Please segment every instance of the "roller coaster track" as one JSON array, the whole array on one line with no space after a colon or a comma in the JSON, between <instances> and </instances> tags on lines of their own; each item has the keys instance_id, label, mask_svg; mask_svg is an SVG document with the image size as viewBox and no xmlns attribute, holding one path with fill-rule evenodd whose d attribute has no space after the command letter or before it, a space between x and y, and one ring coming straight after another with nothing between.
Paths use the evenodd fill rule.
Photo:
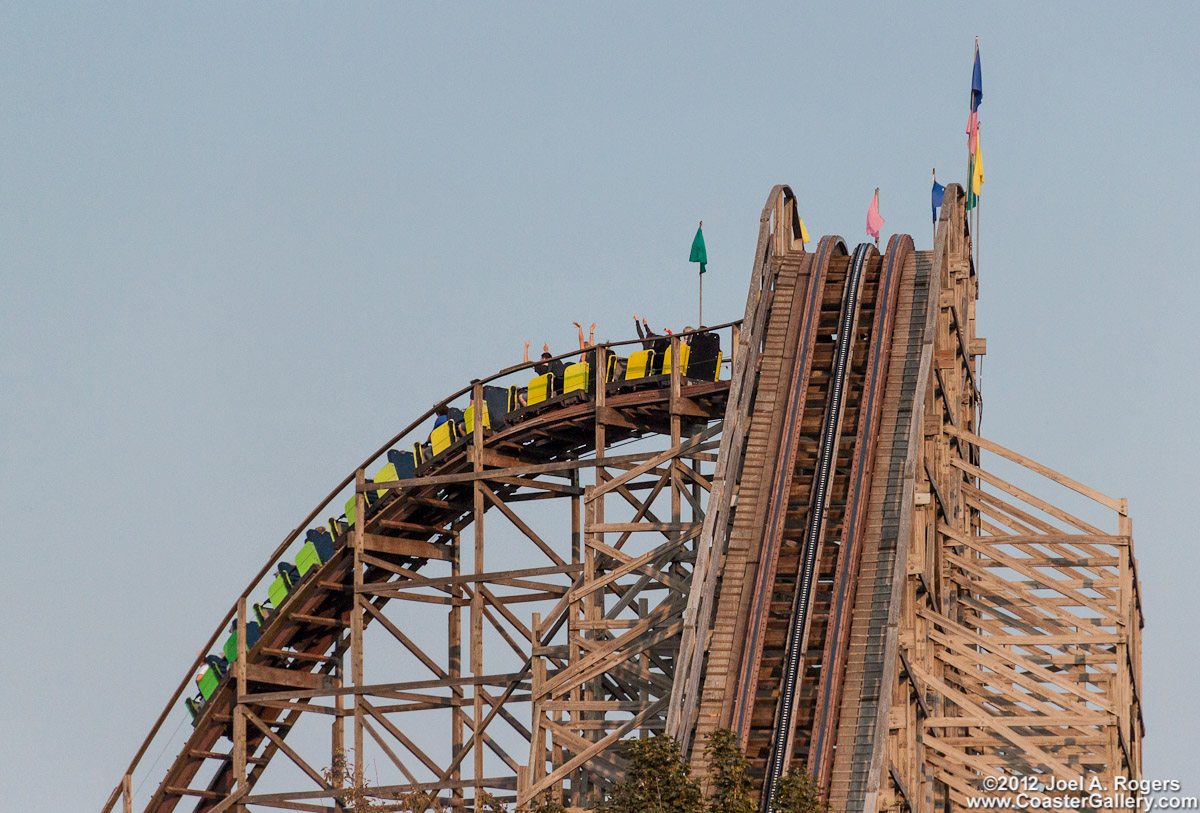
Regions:
<instances>
[{"instance_id":1,"label":"roller coaster track","mask_svg":"<svg viewBox=\"0 0 1200 813\"><path fill-rule=\"evenodd\" d=\"M168 702L103 809L152 810L347 810L371 800L479 811L487 800L521 804L549 795L578 810L596 801L627 767L616 747L623 738L664 732L676 738L703 779L707 738L719 726L737 732L764 812L783 773L808 771L835 810L958 810L986 775L1072 772L1135 776L1140 772L1140 602L1126 505L976 434L980 395L973 310L978 291L962 190L949 185L933 251L917 251L907 235L892 236L883 252L828 236L806 252L792 191L776 186L763 209L744 318L710 330L722 337L723 373L698 376L696 361L637 369L635 342L613 343L558 358L576 365L576 388L530 406L496 410L492 387L526 384L534 364L514 366L462 388L431 408L369 457L286 536L225 615ZM311 525L339 512L346 497L348 522L331 519L333 550L292 586L252 640L252 610ZM179 747L167 733L195 674L232 624L237 654L198 711L182 746L157 774L144 764L147 753ZM1114 534L983 468L984 450L1084 496L1117 519ZM389 451L423 443L439 411L487 403L492 422L469 421L400 480L372 474ZM609 356L629 356L629 372L608 378ZM671 359L682 355L692 335L669 340ZM134 777L154 790L135 800Z\"/></svg>"},{"instance_id":2,"label":"roller coaster track","mask_svg":"<svg viewBox=\"0 0 1200 813\"><path fill-rule=\"evenodd\" d=\"M838 323L835 359L829 382L826 408L812 487L812 493L800 556L800 566L793 596L780 686L777 719L774 725L762 795L763 808L769 812L779 781L783 775L794 730L792 720L799 671L803 662L805 637L808 629L818 555L824 535L832 470L836 462L842 423L850 357L858 332L860 293L864 267L873 249L868 243L857 248L851 261L842 298L841 314ZM774 495L775 513L781 513L782 494ZM789 421L788 430L795 432L795 421Z\"/></svg>"}]
</instances>

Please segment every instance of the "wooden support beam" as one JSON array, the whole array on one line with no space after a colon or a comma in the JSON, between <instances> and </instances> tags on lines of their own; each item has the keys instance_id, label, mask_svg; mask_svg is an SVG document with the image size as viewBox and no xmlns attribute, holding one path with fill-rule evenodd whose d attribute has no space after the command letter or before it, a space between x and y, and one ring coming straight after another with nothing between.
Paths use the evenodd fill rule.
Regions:
<instances>
[{"instance_id":1,"label":"wooden support beam","mask_svg":"<svg viewBox=\"0 0 1200 813\"><path fill-rule=\"evenodd\" d=\"M657 454L617 477L595 486L589 496L585 496L585 501L590 502L599 498L608 492L674 458L684 456L701 445L701 443L720 431L720 426L714 424L688 439L674 445L670 448Z\"/></svg>"},{"instance_id":2,"label":"wooden support beam","mask_svg":"<svg viewBox=\"0 0 1200 813\"><path fill-rule=\"evenodd\" d=\"M1100 492L1035 461L964 429L951 427L944 430L950 435L964 440L973 445L1001 456L1097 502L1121 514L1127 511L1125 501L1109 497Z\"/></svg>"},{"instance_id":3,"label":"wooden support beam","mask_svg":"<svg viewBox=\"0 0 1200 813\"><path fill-rule=\"evenodd\" d=\"M290 747L284 741L270 726L251 711L247 710L244 713L248 722L252 723L259 730L296 765L315 782L324 789L329 787L323 776L304 760Z\"/></svg>"},{"instance_id":4,"label":"wooden support beam","mask_svg":"<svg viewBox=\"0 0 1200 813\"><path fill-rule=\"evenodd\" d=\"M263 683L280 686L289 686L304 689L320 690L333 688L335 682L329 675L292 669L265 666L261 664L252 663L245 666L245 674L246 680L258 683Z\"/></svg>"},{"instance_id":5,"label":"wooden support beam","mask_svg":"<svg viewBox=\"0 0 1200 813\"><path fill-rule=\"evenodd\" d=\"M445 535L449 533L445 528L435 525L431 525L394 520L384 517L375 521L380 525L385 528L424 535Z\"/></svg>"},{"instance_id":6,"label":"wooden support beam","mask_svg":"<svg viewBox=\"0 0 1200 813\"><path fill-rule=\"evenodd\" d=\"M577 754L549 775L540 780L529 789L526 798L532 798L559 781L572 771L604 751L622 738L625 734L641 725L646 718L659 713L666 706L667 698L658 701L635 716L582 752Z\"/></svg>"},{"instance_id":7,"label":"wooden support beam","mask_svg":"<svg viewBox=\"0 0 1200 813\"><path fill-rule=\"evenodd\" d=\"M483 489L482 494L503 513L506 518L514 525L531 541L557 566L562 566L566 564L564 560L510 508L504 502L501 498L489 490Z\"/></svg>"},{"instance_id":8,"label":"wooden support beam","mask_svg":"<svg viewBox=\"0 0 1200 813\"><path fill-rule=\"evenodd\" d=\"M615 465L619 463L630 463L639 464L648 457L649 453L638 453L610 457L602 461L590 458L489 469L413 478L407 480L373 483L371 489L414 488L426 486L468 483L498 477L507 478L546 474L567 476L573 470L592 468L601 465Z\"/></svg>"},{"instance_id":9,"label":"wooden support beam","mask_svg":"<svg viewBox=\"0 0 1200 813\"><path fill-rule=\"evenodd\" d=\"M348 686L319 690L299 690L288 692L253 693L237 698L239 702L250 704L272 700L301 700L325 696L342 697L357 695L386 697L392 692L400 692L418 689L460 687L481 685L499 687L507 686L511 681L526 679L528 672L501 673L478 676L463 676L457 679L437 679L380 684L366 684L359 686Z\"/></svg>"},{"instance_id":10,"label":"wooden support beam","mask_svg":"<svg viewBox=\"0 0 1200 813\"><path fill-rule=\"evenodd\" d=\"M643 427L623 415L619 410L607 406L603 407L597 407L596 412L596 421L604 425L633 430L639 430Z\"/></svg>"},{"instance_id":11,"label":"wooden support beam","mask_svg":"<svg viewBox=\"0 0 1200 813\"><path fill-rule=\"evenodd\" d=\"M523 577L562 574L575 574L581 571L582 565L565 563L560 565L512 570L496 571L436 578L416 578L405 581L393 581L380 586L372 585L363 585L359 592L366 594L388 595L402 591L428 587L441 589L452 585L482 582L499 584L504 583L511 583Z\"/></svg>"},{"instance_id":12,"label":"wooden support beam","mask_svg":"<svg viewBox=\"0 0 1200 813\"><path fill-rule=\"evenodd\" d=\"M445 545L441 545L422 540L384 536L376 534L363 534L364 542L364 550L381 553L443 561L450 561L452 554ZM446 534L444 530L436 530L431 533Z\"/></svg>"},{"instance_id":13,"label":"wooden support beam","mask_svg":"<svg viewBox=\"0 0 1200 813\"><path fill-rule=\"evenodd\" d=\"M372 718L417 758L427 769L436 774L441 772L440 766L411 739L407 736L372 704L365 700L360 700L365 713Z\"/></svg>"}]
</instances>

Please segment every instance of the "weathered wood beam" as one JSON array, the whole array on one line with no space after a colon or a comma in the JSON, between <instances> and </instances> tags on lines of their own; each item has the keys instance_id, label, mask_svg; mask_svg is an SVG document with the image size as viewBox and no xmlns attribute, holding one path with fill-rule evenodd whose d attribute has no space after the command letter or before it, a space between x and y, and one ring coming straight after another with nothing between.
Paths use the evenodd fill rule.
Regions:
<instances>
[{"instance_id":1,"label":"weathered wood beam","mask_svg":"<svg viewBox=\"0 0 1200 813\"><path fill-rule=\"evenodd\" d=\"M1001 456L1099 503L1122 515L1127 512L1127 504L1125 500L1112 498L1096 490L1031 459L964 429L956 427L950 427L945 430L948 434L962 439L973 445Z\"/></svg>"},{"instance_id":2,"label":"weathered wood beam","mask_svg":"<svg viewBox=\"0 0 1200 813\"><path fill-rule=\"evenodd\" d=\"M283 740L269 725L247 708L243 713L248 721L261 731L268 739L308 776L321 787L325 788L329 787L321 773L314 769L289 746Z\"/></svg>"}]
</instances>

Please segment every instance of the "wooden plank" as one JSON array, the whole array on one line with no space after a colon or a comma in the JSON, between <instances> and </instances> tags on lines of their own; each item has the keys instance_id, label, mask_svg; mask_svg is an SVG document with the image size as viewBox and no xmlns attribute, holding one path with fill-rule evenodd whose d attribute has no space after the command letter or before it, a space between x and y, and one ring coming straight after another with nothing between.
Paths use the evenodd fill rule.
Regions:
<instances>
[{"instance_id":1,"label":"wooden plank","mask_svg":"<svg viewBox=\"0 0 1200 813\"><path fill-rule=\"evenodd\" d=\"M359 592L385 595L390 591L400 591L426 587L443 588L452 585L479 582L499 583L522 577L561 574L576 574L582 571L582 564L563 564L553 566L497 571L492 571L447 577L425 577L399 581L393 581L380 585L363 585Z\"/></svg>"},{"instance_id":2,"label":"wooden plank","mask_svg":"<svg viewBox=\"0 0 1200 813\"><path fill-rule=\"evenodd\" d=\"M363 533L364 550L382 553L443 561L450 561L452 553L447 546L434 544L427 541L407 538L390 537L376 534ZM435 529L433 533L446 534L445 530Z\"/></svg>"},{"instance_id":3,"label":"wooden plank","mask_svg":"<svg viewBox=\"0 0 1200 813\"><path fill-rule=\"evenodd\" d=\"M250 681L282 686L289 686L302 689L319 690L331 689L334 684L333 679L328 675L318 673L273 667L252 663L246 663L246 679Z\"/></svg>"},{"instance_id":4,"label":"wooden plank","mask_svg":"<svg viewBox=\"0 0 1200 813\"><path fill-rule=\"evenodd\" d=\"M980 448L994 453L1020 465L1097 502L1119 513L1124 513L1124 501L1109 497L1100 492L1035 461L964 429L956 427L949 427L945 431L952 436L960 438Z\"/></svg>"},{"instance_id":5,"label":"wooden plank","mask_svg":"<svg viewBox=\"0 0 1200 813\"><path fill-rule=\"evenodd\" d=\"M634 532L689 532L698 530L700 523L690 522L633 522L629 523L595 523L584 526L585 533L611 533Z\"/></svg>"},{"instance_id":6,"label":"wooden plank","mask_svg":"<svg viewBox=\"0 0 1200 813\"><path fill-rule=\"evenodd\" d=\"M370 489L414 488L428 486L466 483L498 477L509 478L543 474L565 474L575 470L590 468L602 465L611 466L620 463L629 463L640 464L654 453L638 453L611 457L600 460L590 458L489 469L419 477L403 480L373 483Z\"/></svg>"},{"instance_id":7,"label":"wooden plank","mask_svg":"<svg viewBox=\"0 0 1200 813\"><path fill-rule=\"evenodd\" d=\"M244 713L248 721L261 731L264 735L296 765L315 782L324 789L329 787L323 776L304 760L266 723L251 711L247 710Z\"/></svg>"},{"instance_id":8,"label":"wooden plank","mask_svg":"<svg viewBox=\"0 0 1200 813\"><path fill-rule=\"evenodd\" d=\"M511 522L531 541L557 566L563 566L567 563L521 518L497 495L490 490L483 490L483 496L487 498L489 502L498 508L510 522Z\"/></svg>"},{"instance_id":9,"label":"wooden plank","mask_svg":"<svg viewBox=\"0 0 1200 813\"><path fill-rule=\"evenodd\" d=\"M685 456L690 451L697 448L706 440L714 436L720 429L720 425L715 424L706 428L697 434L683 441L637 465L617 477L607 481L592 488L590 494L585 496L585 502L590 502L595 500L612 490L674 458ZM612 465L607 460L604 465Z\"/></svg>"},{"instance_id":10,"label":"wooden plank","mask_svg":"<svg viewBox=\"0 0 1200 813\"><path fill-rule=\"evenodd\" d=\"M630 731L638 727L648 717L659 712L666 705L667 699L663 698L638 714L612 732L560 766L553 772L532 786L527 793L528 797L535 797L547 788L558 782L572 771L597 755L604 752Z\"/></svg>"},{"instance_id":11,"label":"wooden plank","mask_svg":"<svg viewBox=\"0 0 1200 813\"><path fill-rule=\"evenodd\" d=\"M369 696L388 696L390 692L433 688L475 686L484 686L504 687L513 681L522 681L528 678L528 671L462 677L455 678L423 680L321 689L317 690L301 690L286 692L252 693L238 698L239 703L253 704L261 701L301 699L309 699L319 697L352 696L358 694Z\"/></svg>"},{"instance_id":12,"label":"wooden plank","mask_svg":"<svg viewBox=\"0 0 1200 813\"><path fill-rule=\"evenodd\" d=\"M952 458L949 464L960 469L969 476L978 478L998 488L1061 521L1074 526L1088 534L1103 535L1103 531L1090 524L1011 484L995 475L981 469L957 458Z\"/></svg>"}]
</instances>

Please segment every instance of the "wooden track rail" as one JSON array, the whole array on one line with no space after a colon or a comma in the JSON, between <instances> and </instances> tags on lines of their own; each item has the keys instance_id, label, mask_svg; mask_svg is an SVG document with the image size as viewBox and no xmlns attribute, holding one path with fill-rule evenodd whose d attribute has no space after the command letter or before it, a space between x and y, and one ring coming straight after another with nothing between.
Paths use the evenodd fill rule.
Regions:
<instances>
[{"instance_id":1,"label":"wooden track rail","mask_svg":"<svg viewBox=\"0 0 1200 813\"><path fill-rule=\"evenodd\" d=\"M826 237L806 252L793 191L777 185L762 211L744 317L718 327L726 360L718 380L687 379L680 370L558 397L495 429L481 423L403 481L370 481L385 452L422 441L441 407L484 403L485 386L524 383L536 361L467 385L431 408L363 462L285 537L227 612L163 710L102 809L133 811L137 786L153 789L136 806L146 811L348 810L370 799L421 810L480 811L493 802L520 806L548 796L579 812L598 802L626 767L616 747L624 738L674 736L702 779L707 737L720 726L739 734L764 811L771 767L811 773L834 811L944 813L965 809L986 775L1141 777L1141 601L1127 505L979 434L982 398L976 360L987 344L974 334L978 288L963 190L948 184L932 251L919 251L905 234L852 252L839 237ZM246 649L253 604L308 527L339 511L347 496L359 521L338 537L334 555L301 582ZM176 753L167 730L193 675L231 626L238 631L238 656ZM557 357L605 369L608 356L640 349L623 341ZM1044 489L1072 489L1093 507L1082 513L1057 506ZM153 748L171 754L155 772L145 763ZM1004 477L987 466L992 454L1007 461ZM688 336L675 336L670 351L677 360Z\"/></svg>"}]
</instances>

